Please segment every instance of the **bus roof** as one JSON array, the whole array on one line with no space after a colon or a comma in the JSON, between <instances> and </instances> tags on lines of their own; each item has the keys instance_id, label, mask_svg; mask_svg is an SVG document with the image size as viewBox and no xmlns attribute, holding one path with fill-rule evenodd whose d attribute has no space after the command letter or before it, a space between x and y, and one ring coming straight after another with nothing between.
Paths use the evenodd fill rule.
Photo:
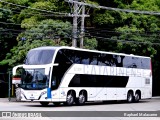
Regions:
<instances>
[{"instance_id":1,"label":"bus roof","mask_svg":"<svg viewBox=\"0 0 160 120\"><path fill-rule=\"evenodd\" d=\"M31 49L32 50L55 50L61 47L59 46L41 46L43 47L39 47Z\"/></svg>"},{"instance_id":2,"label":"bus roof","mask_svg":"<svg viewBox=\"0 0 160 120\"><path fill-rule=\"evenodd\" d=\"M118 55L127 56L131 56L145 58L149 58L151 57L143 56L142 56L130 54L121 53L109 52L102 51L94 50L85 49L72 47L66 46L41 46L43 47L38 47L31 50L53 50L68 49L74 50L85 51L99 53L104 53Z\"/></svg>"}]
</instances>

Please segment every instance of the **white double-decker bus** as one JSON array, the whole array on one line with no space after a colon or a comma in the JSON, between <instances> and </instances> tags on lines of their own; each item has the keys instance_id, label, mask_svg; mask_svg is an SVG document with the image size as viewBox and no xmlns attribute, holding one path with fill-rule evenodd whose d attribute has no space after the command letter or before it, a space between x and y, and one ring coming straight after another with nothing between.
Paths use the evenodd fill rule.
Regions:
<instances>
[{"instance_id":1,"label":"white double-decker bus","mask_svg":"<svg viewBox=\"0 0 160 120\"><path fill-rule=\"evenodd\" d=\"M47 105L52 102L56 105L60 103L65 103L71 105L75 103L81 105L89 101L96 101L119 100L125 100L129 102L137 102L141 99L152 98L152 81L151 58L147 57L117 53L107 52L92 50L82 49L71 47L59 46L61 47L53 47L49 46L47 47L42 47L31 49L28 53L26 57L25 63L23 65L15 66L13 69L13 75L15 75L17 68L22 67L23 71L21 77L21 81L19 86L20 91L20 95L21 101L39 101L43 105Z\"/></svg>"}]
</instances>

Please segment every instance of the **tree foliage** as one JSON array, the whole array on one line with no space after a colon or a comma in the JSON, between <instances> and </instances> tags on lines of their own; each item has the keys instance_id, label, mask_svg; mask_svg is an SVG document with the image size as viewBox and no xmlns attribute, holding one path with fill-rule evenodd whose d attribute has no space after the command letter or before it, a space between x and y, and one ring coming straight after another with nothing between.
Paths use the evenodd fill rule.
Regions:
<instances>
[{"instance_id":1,"label":"tree foliage","mask_svg":"<svg viewBox=\"0 0 160 120\"><path fill-rule=\"evenodd\" d=\"M40 22L39 22L30 28L19 34L17 38L18 44L17 46L13 47L13 49L11 49L11 53L8 53L5 60L4 59L1 63L9 64L11 66L15 66L16 64L23 63L23 61L25 58L26 54L30 49L41 46L45 46L66 45L71 32L71 24L68 22L56 21L49 19L48 20L44 20Z\"/></svg>"},{"instance_id":2,"label":"tree foliage","mask_svg":"<svg viewBox=\"0 0 160 120\"><path fill-rule=\"evenodd\" d=\"M42 41L47 40L51 40L53 41L58 38L64 45L71 45L71 36L72 38L71 31L71 20L65 18L63 19L59 17L53 16L55 12L69 12L70 9L67 3L62 0L20 0L22 1L16 0L7 0L7 2L15 4L20 5L20 6L9 4L2 2L0 2L0 17L1 21L6 21L11 23L20 24L20 26L9 25L9 24L1 26L1 31L4 30L7 26L16 29L20 30L16 37L17 41L17 47L22 40L25 40L25 42L30 42L31 45L34 40L40 40ZM159 36L156 32L160 30L160 20L158 16L152 15L144 15L140 14L128 13L117 11L110 11L102 9L93 9L93 7L91 11L90 9L91 18L89 22L91 23L90 25L95 27L104 28L109 27L112 32L112 30L116 33L108 36L105 34L111 40L102 45L93 39L90 39L96 42L90 42L89 38L84 39L86 44L85 48L90 48L95 49L98 43L98 48L100 49L113 51L120 52L132 53L136 53L141 55L154 56L157 52L152 43L158 42L157 40ZM152 11L160 11L160 6L159 8L160 2L157 0L147 0L149 1L142 0L136 1L138 0L120 0L122 1L116 0L112 1L108 0L100 0L102 1L94 0L87 0L86 2L90 4L96 5L100 5L117 8L126 9L130 9ZM9 48L12 49L12 45L7 43L12 42L16 43L15 38L12 40L14 34L13 30L6 33L10 35L2 35L2 31L1 34L1 43L5 44L1 49ZM1 59L2 61L7 53L8 56L8 51L1 55ZM70 21L70 23L65 21L68 20ZM7 36L9 41L7 41L6 36ZM125 41L127 42L121 42L121 40ZM109 46L106 48L102 46ZM145 44L141 43L145 42Z\"/></svg>"},{"instance_id":3,"label":"tree foliage","mask_svg":"<svg viewBox=\"0 0 160 120\"><path fill-rule=\"evenodd\" d=\"M106 34L100 34L103 36L107 36L108 39L111 39L107 42L105 42L105 45L111 47L107 47L106 50L110 50L118 52L122 52L135 54L153 57L157 52L157 51L154 46L154 43L158 43L160 42L156 39L159 39L159 34L156 32L160 30L160 20L158 16L153 15L149 15L130 13L115 11L104 10L100 9L102 10L97 10L94 14L93 20L96 25L102 28L106 27L110 28ZM109 1L106 2L102 1L99 3L102 5L108 6L116 8L136 10L151 11L160 11L159 3L160 3L159 1L155 0L147 0L149 1L143 0L114 0L114 3ZM113 32L114 30L114 34L111 34L111 30Z\"/></svg>"},{"instance_id":4,"label":"tree foliage","mask_svg":"<svg viewBox=\"0 0 160 120\"><path fill-rule=\"evenodd\" d=\"M32 48L39 46L46 45L66 45L71 46L72 31L72 19L64 17L57 17L56 15L59 13L63 13L70 12L70 8L67 2L63 0L5 0L9 3L2 2L3 0L0 3L0 21L6 23L0 24L0 42L1 46L0 49L2 52L0 56L1 65L8 64L9 66L13 66L23 61L27 51ZM159 16L153 15L149 15L130 13L123 12L117 11L111 11L102 9L98 9L86 7L90 14L90 18L86 18L86 27L90 26L100 30L106 29L105 32L100 32L97 37L97 30L89 35L96 37L95 38L87 36L84 41L84 48L92 49L96 49L110 51L123 52L131 54L135 54L149 56L153 57L159 53L159 52L155 43L160 43L159 39L160 21ZM150 11L155 11L160 12L160 1L158 0L119 0L87 0L86 2L93 5L98 5L116 8L127 9L141 10ZM7 4L12 3L14 4ZM101 37L101 39L98 38Z\"/></svg>"},{"instance_id":5,"label":"tree foliage","mask_svg":"<svg viewBox=\"0 0 160 120\"><path fill-rule=\"evenodd\" d=\"M72 30L72 18L65 17L61 17L62 13L70 13L70 8L68 3L63 0L0 0L0 52L1 50L0 59L0 71L4 71L7 67L10 68L18 64L22 64L25 58L26 54L30 49L41 46L57 46L64 45L71 46ZM159 33L160 29L160 17L155 15L151 15L139 14L116 11L86 7L86 11L90 13L90 17L85 19L85 27L89 27L94 28L84 39L84 48L91 49L95 49L107 51L121 52L130 54L134 54L152 57L153 65L154 71L153 69L154 78L158 81L160 77L159 75L160 69L159 63L160 47L159 49L160 41L159 39L160 37ZM84 1L95 6L99 5L104 6L116 8L136 10L147 11L155 11L160 12L160 0L94 0L86 0ZM155 84L159 84L156 81Z\"/></svg>"},{"instance_id":6,"label":"tree foliage","mask_svg":"<svg viewBox=\"0 0 160 120\"><path fill-rule=\"evenodd\" d=\"M11 31L9 30L14 28L16 27L13 22L11 17L12 17L13 12L9 9L4 7L3 6L0 2L0 50L1 52L0 57L0 61L3 60L7 52L9 52L9 49L7 49L12 47L12 45L15 45L15 39L14 41L16 34L17 36L16 32L15 34ZM7 21L10 24L6 24Z\"/></svg>"}]
</instances>

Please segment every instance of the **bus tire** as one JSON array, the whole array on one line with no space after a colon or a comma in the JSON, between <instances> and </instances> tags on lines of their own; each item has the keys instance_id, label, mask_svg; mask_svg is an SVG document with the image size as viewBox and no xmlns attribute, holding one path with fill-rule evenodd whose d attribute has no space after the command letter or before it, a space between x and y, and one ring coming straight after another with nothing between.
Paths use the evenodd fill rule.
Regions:
<instances>
[{"instance_id":1,"label":"bus tire","mask_svg":"<svg viewBox=\"0 0 160 120\"><path fill-rule=\"evenodd\" d=\"M73 105L73 104L75 101L75 96L74 96L72 91L67 94L66 103L68 105Z\"/></svg>"},{"instance_id":2,"label":"bus tire","mask_svg":"<svg viewBox=\"0 0 160 120\"><path fill-rule=\"evenodd\" d=\"M140 94L137 92L135 93L134 102L139 102L140 98Z\"/></svg>"},{"instance_id":3,"label":"bus tire","mask_svg":"<svg viewBox=\"0 0 160 120\"><path fill-rule=\"evenodd\" d=\"M49 102L41 102L39 103L43 106L48 106Z\"/></svg>"},{"instance_id":4,"label":"bus tire","mask_svg":"<svg viewBox=\"0 0 160 120\"><path fill-rule=\"evenodd\" d=\"M78 105L82 105L85 104L86 100L86 94L85 96L84 92L81 92L79 95L78 99L77 100Z\"/></svg>"},{"instance_id":5,"label":"bus tire","mask_svg":"<svg viewBox=\"0 0 160 120\"><path fill-rule=\"evenodd\" d=\"M133 95L133 93L132 92L128 92L127 97L127 101L128 103L132 103L134 98Z\"/></svg>"}]
</instances>

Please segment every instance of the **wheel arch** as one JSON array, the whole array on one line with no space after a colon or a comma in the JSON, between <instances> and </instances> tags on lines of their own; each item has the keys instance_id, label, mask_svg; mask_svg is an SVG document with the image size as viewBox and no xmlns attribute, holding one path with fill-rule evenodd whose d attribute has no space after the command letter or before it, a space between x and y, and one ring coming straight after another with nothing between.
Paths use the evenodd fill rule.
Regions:
<instances>
[{"instance_id":1,"label":"wheel arch","mask_svg":"<svg viewBox=\"0 0 160 120\"><path fill-rule=\"evenodd\" d=\"M132 89L129 89L127 93L128 95L128 93L132 93L133 97L134 95L134 93Z\"/></svg>"},{"instance_id":2,"label":"wheel arch","mask_svg":"<svg viewBox=\"0 0 160 120\"><path fill-rule=\"evenodd\" d=\"M76 91L74 89L70 89L69 91L68 89L67 95L72 92L72 93L74 96L75 98L76 96Z\"/></svg>"}]
</instances>

